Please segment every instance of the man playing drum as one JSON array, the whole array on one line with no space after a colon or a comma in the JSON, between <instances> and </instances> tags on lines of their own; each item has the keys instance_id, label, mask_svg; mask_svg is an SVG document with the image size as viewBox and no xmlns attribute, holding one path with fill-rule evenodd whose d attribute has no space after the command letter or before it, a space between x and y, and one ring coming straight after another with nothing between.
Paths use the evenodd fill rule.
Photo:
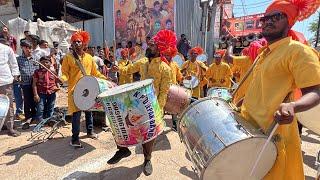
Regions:
<instances>
[{"instance_id":1,"label":"man playing drum","mask_svg":"<svg viewBox=\"0 0 320 180\"><path fill-rule=\"evenodd\" d=\"M164 57L160 57L160 54L164 47L168 47L169 43L165 41L167 37L163 37L163 32L159 31L155 37L149 42L149 47L146 51L146 58L141 59L134 63L129 65L126 69L127 73L132 73L139 72L141 75L141 80L148 79L153 79L154 88L162 113L167 99L167 96L171 82L172 75L171 74L171 70L168 63ZM143 171L146 176L152 175L153 170L151 162L151 155L155 139L152 140L142 144L143 148L144 158L144 163L143 165L144 169ZM122 158L130 156L132 154L128 148L118 146L118 150L114 156L108 161L108 164L114 164L120 161ZM122 70L125 71L125 69Z\"/></svg>"},{"instance_id":2,"label":"man playing drum","mask_svg":"<svg viewBox=\"0 0 320 180\"><path fill-rule=\"evenodd\" d=\"M241 109L242 116L258 128L262 128L265 132L275 119L280 125L276 132L277 136L276 143L278 154L275 164L264 179L304 179L303 166L301 151L300 140L298 132L297 122L294 117L294 113L305 111L319 104L320 100L320 70L319 55L314 49L299 42L292 40L288 33L292 33L291 29L297 20L302 20L308 17L318 9L319 5L319 1L310 1L306 0L298 1L285 1L279 0L273 2L267 9L265 15L261 20L262 26L262 33L268 42L268 45L262 48L256 60L256 64L251 74L251 81L248 87ZM289 93L296 88L301 88L303 96L298 100L294 102L286 101Z\"/></svg>"},{"instance_id":3,"label":"man playing drum","mask_svg":"<svg viewBox=\"0 0 320 180\"><path fill-rule=\"evenodd\" d=\"M208 80L208 86L209 88L214 87L223 87L230 88L231 86L231 82L232 74L230 66L226 63L221 61L224 55L224 51L222 50L219 51L216 51L214 58L215 62L209 67L206 73L206 77Z\"/></svg>"},{"instance_id":4,"label":"man playing drum","mask_svg":"<svg viewBox=\"0 0 320 180\"><path fill-rule=\"evenodd\" d=\"M80 31L73 34L71 38L73 53L69 53L63 58L62 69L62 74L61 78L63 81L67 81L68 85L68 110L69 114L72 114L72 139L69 145L76 147L82 147L79 139L80 127L80 121L81 111L75 106L73 98L73 93L75 86L79 79L85 75L90 75L104 79L107 78L98 71L96 63L94 61L92 56L86 53L85 53L84 49L88 44L90 40L90 34L84 31ZM92 112L87 111L85 112L87 133L88 137L93 138L97 138L97 134L93 133L93 123ZM76 62L78 60L79 64Z\"/></svg>"},{"instance_id":5,"label":"man playing drum","mask_svg":"<svg viewBox=\"0 0 320 180\"><path fill-rule=\"evenodd\" d=\"M127 48L125 48L121 50L120 55L121 53L121 58L118 63L119 69L119 85L125 84L128 83L132 83L133 81L133 76L132 74L128 74L126 70L125 70L128 65L132 64L132 63L129 59L129 49Z\"/></svg>"},{"instance_id":6,"label":"man playing drum","mask_svg":"<svg viewBox=\"0 0 320 180\"><path fill-rule=\"evenodd\" d=\"M190 80L191 80L192 76L198 79L198 82L202 82L200 81L204 78L207 67L204 63L197 60L196 61L197 56L203 54L203 49L200 47L194 47L189 51L191 59L185 62L182 66L181 71L183 74L185 79ZM195 98L200 98L201 96L201 87L200 85L196 86L198 87L192 88L192 96Z\"/></svg>"}]
</instances>

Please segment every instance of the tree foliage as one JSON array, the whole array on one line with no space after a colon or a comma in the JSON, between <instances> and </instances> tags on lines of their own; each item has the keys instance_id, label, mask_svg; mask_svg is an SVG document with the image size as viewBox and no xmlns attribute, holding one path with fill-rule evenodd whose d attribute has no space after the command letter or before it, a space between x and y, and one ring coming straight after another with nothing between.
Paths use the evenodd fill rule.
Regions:
<instances>
[{"instance_id":1,"label":"tree foliage","mask_svg":"<svg viewBox=\"0 0 320 180\"><path fill-rule=\"evenodd\" d=\"M314 21L309 24L308 30L313 33L313 37L310 41L313 43L315 43L316 39L316 38L318 27L319 14L318 16ZM320 37L318 40L318 44L320 44Z\"/></svg>"}]
</instances>

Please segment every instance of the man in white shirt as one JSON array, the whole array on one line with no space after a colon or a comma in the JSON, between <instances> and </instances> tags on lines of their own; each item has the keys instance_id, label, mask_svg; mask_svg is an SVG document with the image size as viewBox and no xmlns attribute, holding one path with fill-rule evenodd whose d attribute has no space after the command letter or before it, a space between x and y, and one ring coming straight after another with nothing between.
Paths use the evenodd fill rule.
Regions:
<instances>
[{"instance_id":1,"label":"man in white shirt","mask_svg":"<svg viewBox=\"0 0 320 180\"><path fill-rule=\"evenodd\" d=\"M30 36L32 40L32 56L34 60L39 61L41 57L45 56L49 56L50 54L50 52L48 52L39 46L40 42L41 41L39 36L35 35L30 35Z\"/></svg>"},{"instance_id":2,"label":"man in white shirt","mask_svg":"<svg viewBox=\"0 0 320 180\"><path fill-rule=\"evenodd\" d=\"M8 135L15 137L16 137L22 134L16 130L14 130L14 114L13 101L13 97L12 93L13 93L12 87L13 81L18 81L20 73L16 58L13 50L8 46L0 43L0 94L3 94L9 97L10 103L9 110L5 119L5 124L8 130ZM2 127L1 119L0 120L0 131ZM1 41L6 41L5 39L1 39Z\"/></svg>"}]
</instances>

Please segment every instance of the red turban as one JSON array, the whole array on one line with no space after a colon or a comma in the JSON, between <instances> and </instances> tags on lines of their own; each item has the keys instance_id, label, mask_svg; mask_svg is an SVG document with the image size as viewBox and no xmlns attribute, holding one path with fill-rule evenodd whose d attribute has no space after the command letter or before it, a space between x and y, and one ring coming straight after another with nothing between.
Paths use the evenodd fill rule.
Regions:
<instances>
[{"instance_id":1,"label":"red turban","mask_svg":"<svg viewBox=\"0 0 320 180\"><path fill-rule=\"evenodd\" d=\"M175 56L176 55L178 51L176 47L169 47L160 53L162 54L161 55L168 56L172 57L171 58Z\"/></svg>"},{"instance_id":2,"label":"red turban","mask_svg":"<svg viewBox=\"0 0 320 180\"><path fill-rule=\"evenodd\" d=\"M129 54L129 49L127 48L125 48L120 51L122 52L120 52L122 57L128 58Z\"/></svg>"},{"instance_id":3,"label":"red turban","mask_svg":"<svg viewBox=\"0 0 320 180\"><path fill-rule=\"evenodd\" d=\"M241 53L242 53L243 56L249 56L249 48L247 47L243 49Z\"/></svg>"},{"instance_id":4,"label":"red turban","mask_svg":"<svg viewBox=\"0 0 320 180\"><path fill-rule=\"evenodd\" d=\"M191 49L190 50L189 52L190 54L195 53L199 55L203 54L203 49L201 47L197 46Z\"/></svg>"},{"instance_id":5,"label":"red turban","mask_svg":"<svg viewBox=\"0 0 320 180\"><path fill-rule=\"evenodd\" d=\"M276 0L266 9L266 13L269 13L273 11L279 11L286 14L288 19L289 26L292 27L295 23L297 20L301 21L307 18L313 14L318 8L320 5L320 0Z\"/></svg>"},{"instance_id":6,"label":"red turban","mask_svg":"<svg viewBox=\"0 0 320 180\"><path fill-rule=\"evenodd\" d=\"M153 37L151 42L153 41L157 46L160 52L165 51L168 47L175 48L177 44L177 39L176 35L173 31L169 30L161 30Z\"/></svg>"},{"instance_id":7,"label":"red turban","mask_svg":"<svg viewBox=\"0 0 320 180\"><path fill-rule=\"evenodd\" d=\"M226 50L221 50L223 49L219 50L216 50L215 52L215 56L218 57L222 58L225 54Z\"/></svg>"},{"instance_id":8,"label":"red turban","mask_svg":"<svg viewBox=\"0 0 320 180\"><path fill-rule=\"evenodd\" d=\"M79 32L75 32L71 37L71 42L78 41L84 42L82 43L84 44L88 44L90 40L90 34L88 32L84 31L77 31Z\"/></svg>"}]
</instances>

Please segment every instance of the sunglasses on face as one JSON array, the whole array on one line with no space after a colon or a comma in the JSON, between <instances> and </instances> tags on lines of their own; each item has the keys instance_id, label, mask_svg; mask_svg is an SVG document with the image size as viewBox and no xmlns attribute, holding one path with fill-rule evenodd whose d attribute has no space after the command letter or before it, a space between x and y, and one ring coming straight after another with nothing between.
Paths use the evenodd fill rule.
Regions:
<instances>
[{"instance_id":1,"label":"sunglasses on face","mask_svg":"<svg viewBox=\"0 0 320 180\"><path fill-rule=\"evenodd\" d=\"M260 22L263 23L267 22L267 21L271 20L273 23L278 21L286 17L288 17L284 14L279 12L280 13L278 13L271 15L265 16L261 18L260 17Z\"/></svg>"}]
</instances>

